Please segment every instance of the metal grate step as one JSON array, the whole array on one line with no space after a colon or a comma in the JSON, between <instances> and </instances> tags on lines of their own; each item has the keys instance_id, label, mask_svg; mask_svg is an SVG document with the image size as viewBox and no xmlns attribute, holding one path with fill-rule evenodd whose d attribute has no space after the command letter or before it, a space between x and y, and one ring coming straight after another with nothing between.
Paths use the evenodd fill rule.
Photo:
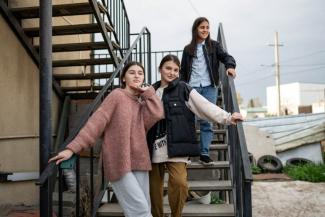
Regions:
<instances>
[{"instance_id":1,"label":"metal grate step","mask_svg":"<svg viewBox=\"0 0 325 217\"><path fill-rule=\"evenodd\" d=\"M225 169L229 168L229 161L218 161L216 162L212 165L203 165L200 163L196 162L192 162L186 167L189 169Z\"/></svg>"},{"instance_id":2,"label":"metal grate step","mask_svg":"<svg viewBox=\"0 0 325 217\"><path fill-rule=\"evenodd\" d=\"M101 73L83 74L55 74L54 77L55 79L60 80L82 80L97 79L101 79L110 78L112 74L111 72L107 72L105 73Z\"/></svg>"},{"instance_id":3,"label":"metal grate step","mask_svg":"<svg viewBox=\"0 0 325 217\"><path fill-rule=\"evenodd\" d=\"M53 36L62 35L68 35L81 34L100 33L100 26L96 23L91 23L87 24L81 24L67 25L57 26L53 26L52 30L52 34ZM25 28L23 29L28 37L38 37L39 35L39 27L33 27L31 28ZM108 32L112 32L114 30L113 29L109 24L105 23L105 26Z\"/></svg>"},{"instance_id":4,"label":"metal grate step","mask_svg":"<svg viewBox=\"0 0 325 217\"><path fill-rule=\"evenodd\" d=\"M90 2L85 2L81 3L65 4L53 5L52 14L53 17L63 16L82 15L90 14L94 13L93 9L89 3ZM19 19L24 19L39 18L39 6L34 6L32 7L28 7L12 8L10 9L15 16ZM103 13L107 11L106 10L105 7L101 4L98 3L99 11Z\"/></svg>"},{"instance_id":5,"label":"metal grate step","mask_svg":"<svg viewBox=\"0 0 325 217\"><path fill-rule=\"evenodd\" d=\"M54 44L52 48L52 51L55 52L63 52L80 51L95 50L108 49L108 48L105 42L83 42L81 43L76 43L58 44ZM113 46L115 49L119 48L118 44L116 42L112 42ZM34 46L36 50L39 50L39 45L36 45Z\"/></svg>"},{"instance_id":6,"label":"metal grate step","mask_svg":"<svg viewBox=\"0 0 325 217\"><path fill-rule=\"evenodd\" d=\"M79 66L95 65L106 64L113 64L113 60L110 58L99 58L97 59L84 59L66 60L57 60L53 61L53 67L62 67Z\"/></svg>"},{"instance_id":7,"label":"metal grate step","mask_svg":"<svg viewBox=\"0 0 325 217\"><path fill-rule=\"evenodd\" d=\"M204 181L198 180L200 181L188 181L189 190L196 191L213 191L228 190L232 190L231 180L218 180ZM164 183L164 189L167 190L167 187L168 185L166 180ZM111 186L109 184L108 190L112 190Z\"/></svg>"}]
</instances>

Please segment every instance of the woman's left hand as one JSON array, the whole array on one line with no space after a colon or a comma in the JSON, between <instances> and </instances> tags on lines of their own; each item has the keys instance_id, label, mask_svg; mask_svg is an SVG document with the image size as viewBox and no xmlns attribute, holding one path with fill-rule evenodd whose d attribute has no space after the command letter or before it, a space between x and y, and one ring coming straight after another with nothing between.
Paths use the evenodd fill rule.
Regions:
<instances>
[{"instance_id":1,"label":"woman's left hand","mask_svg":"<svg viewBox=\"0 0 325 217\"><path fill-rule=\"evenodd\" d=\"M236 76L236 72L234 68L228 68L226 71L227 75L229 75L233 77L234 79Z\"/></svg>"},{"instance_id":2,"label":"woman's left hand","mask_svg":"<svg viewBox=\"0 0 325 217\"><path fill-rule=\"evenodd\" d=\"M243 116L239 113L238 112L234 112L231 116L231 124L236 125L238 121L244 121L244 120Z\"/></svg>"}]
</instances>

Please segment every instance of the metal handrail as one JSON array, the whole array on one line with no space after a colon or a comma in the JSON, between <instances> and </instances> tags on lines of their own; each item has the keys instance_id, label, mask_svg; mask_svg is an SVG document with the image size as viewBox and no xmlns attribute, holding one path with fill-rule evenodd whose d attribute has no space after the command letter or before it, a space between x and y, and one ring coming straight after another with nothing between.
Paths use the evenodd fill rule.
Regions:
<instances>
[{"instance_id":1,"label":"metal handrail","mask_svg":"<svg viewBox=\"0 0 325 217\"><path fill-rule=\"evenodd\" d=\"M109 13L109 10L112 11L113 6L108 4L109 3L108 0L101 0L101 1L103 5L107 10L105 10L105 14L107 19L108 19L109 24L114 28L114 31L112 33L115 39L115 41L120 47L121 48L117 50L120 52L120 56L123 58L124 55L123 50L123 49L127 48L128 50L129 46L129 39L130 39L128 34L123 34L123 31L125 31L129 32L130 25L129 24L129 20L127 16L122 17L120 20L122 19L122 24L123 22L124 26L122 26L122 30L119 29L121 29L120 25L116 26L113 21ZM125 6L122 10L122 13L126 14ZM124 4L122 0L120 0L120 4ZM127 25L124 24L127 23ZM121 37L121 38L119 37L120 35ZM126 36L127 38L124 37Z\"/></svg>"},{"instance_id":2,"label":"metal handrail","mask_svg":"<svg viewBox=\"0 0 325 217\"><path fill-rule=\"evenodd\" d=\"M252 180L252 173L250 167L250 163L249 159L247 146L244 132L243 128L243 124L240 122L238 123L237 124L237 130L240 147L241 154L243 165L244 179L247 180ZM234 79L231 77L229 78L228 78L230 90L232 101L233 112L240 112L237 100L236 91L234 83Z\"/></svg>"},{"instance_id":3,"label":"metal handrail","mask_svg":"<svg viewBox=\"0 0 325 217\"><path fill-rule=\"evenodd\" d=\"M228 138L230 146L230 174L232 178L232 182L234 189L233 194L235 217L252 217L251 187L252 175L246 142L242 123L238 122L236 126L230 126L228 129ZM233 78L226 75L225 67L221 65L220 75L219 75L223 91L225 108L229 112L239 112L239 108L237 100L236 91ZM223 31L222 24L220 24L218 34L218 40L224 50L227 50L226 44Z\"/></svg>"},{"instance_id":4,"label":"metal handrail","mask_svg":"<svg viewBox=\"0 0 325 217\"><path fill-rule=\"evenodd\" d=\"M108 35L108 34L107 30L105 26L104 19L102 19L100 15L100 11L96 0L89 0L89 2L95 13L94 14L97 22L100 26L100 30L102 34L104 40L108 47L108 51L110 55L113 60L113 65L116 66L117 66L118 62L119 62L117 57L115 53L113 51L114 49L110 38Z\"/></svg>"},{"instance_id":5,"label":"metal handrail","mask_svg":"<svg viewBox=\"0 0 325 217\"><path fill-rule=\"evenodd\" d=\"M121 45L120 50L120 52L124 50L129 48L130 44L130 24L128 15L126 10L125 5L123 0L101 0L101 1L105 7L107 7L108 11L106 13L108 20L114 29L115 30L113 33L117 43Z\"/></svg>"},{"instance_id":6,"label":"metal handrail","mask_svg":"<svg viewBox=\"0 0 325 217\"><path fill-rule=\"evenodd\" d=\"M244 175L245 179L251 180L252 179L252 175L251 170L246 168L250 168L250 164L248 154L246 142L243 130L242 124L240 122L237 126L237 129L240 133L240 137L241 153L243 158L244 170ZM228 79L228 84L229 86L232 99L232 103L233 111L231 112L240 112L237 100L236 91L234 81L232 77L231 77L229 78ZM227 50L227 48L222 25L221 22L219 26L218 37L219 41L225 50ZM225 72L221 74L225 75Z\"/></svg>"}]
</instances>

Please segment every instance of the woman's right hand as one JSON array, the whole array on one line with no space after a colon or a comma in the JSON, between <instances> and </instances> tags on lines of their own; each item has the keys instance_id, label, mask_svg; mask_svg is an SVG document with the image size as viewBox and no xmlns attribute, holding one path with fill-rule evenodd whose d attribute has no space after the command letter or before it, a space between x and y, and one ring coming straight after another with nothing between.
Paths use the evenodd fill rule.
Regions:
<instances>
[{"instance_id":1,"label":"woman's right hand","mask_svg":"<svg viewBox=\"0 0 325 217\"><path fill-rule=\"evenodd\" d=\"M139 94L143 93L145 91L150 88L150 84L149 86L140 86L130 85L128 86Z\"/></svg>"},{"instance_id":2,"label":"woman's right hand","mask_svg":"<svg viewBox=\"0 0 325 217\"><path fill-rule=\"evenodd\" d=\"M71 157L74 153L69 149L66 149L60 152L55 156L50 159L49 160L48 162L56 161L56 165L57 165L63 161L70 159Z\"/></svg>"},{"instance_id":3,"label":"woman's right hand","mask_svg":"<svg viewBox=\"0 0 325 217\"><path fill-rule=\"evenodd\" d=\"M241 121L245 121L244 120L243 116L239 113L238 112L234 112L231 116L231 124L236 125L237 123L237 122Z\"/></svg>"}]
</instances>

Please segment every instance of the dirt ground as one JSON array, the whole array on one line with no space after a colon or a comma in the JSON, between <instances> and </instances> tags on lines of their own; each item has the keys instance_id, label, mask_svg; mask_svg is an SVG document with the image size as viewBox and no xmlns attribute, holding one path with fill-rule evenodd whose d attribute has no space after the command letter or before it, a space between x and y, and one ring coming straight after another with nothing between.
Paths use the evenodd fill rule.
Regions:
<instances>
[{"instance_id":1,"label":"dirt ground","mask_svg":"<svg viewBox=\"0 0 325 217\"><path fill-rule=\"evenodd\" d=\"M252 187L253 217L325 217L325 183L314 183L299 181L254 181Z\"/></svg>"}]
</instances>

